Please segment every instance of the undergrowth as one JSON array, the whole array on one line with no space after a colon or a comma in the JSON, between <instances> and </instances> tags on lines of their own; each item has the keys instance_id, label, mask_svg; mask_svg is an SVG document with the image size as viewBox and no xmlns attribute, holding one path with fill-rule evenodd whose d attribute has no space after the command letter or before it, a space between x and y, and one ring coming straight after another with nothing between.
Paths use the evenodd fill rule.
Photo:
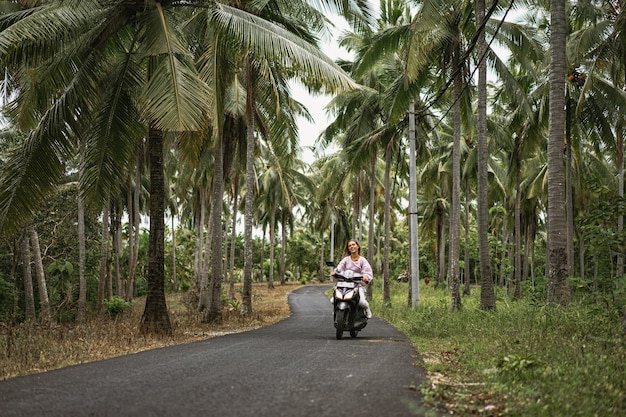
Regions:
<instances>
[{"instance_id":1,"label":"undergrowth","mask_svg":"<svg viewBox=\"0 0 626 417\"><path fill-rule=\"evenodd\" d=\"M139 298L130 303L114 298L106 306L106 314L100 317L90 317L85 324L23 323L14 325L0 324L0 380L16 376L42 372L75 364L88 362L165 346L190 342L220 335L248 330L274 323L289 316L288 293L302 286L298 283L267 289L267 283L253 284L253 313L245 317L240 314L241 299L231 300L225 295L222 324L203 324L203 314L197 311L197 298L191 297L189 293L167 294L168 310L173 329L170 337L141 335L139 331L140 320L145 302L145 298Z\"/></svg>"},{"instance_id":2,"label":"undergrowth","mask_svg":"<svg viewBox=\"0 0 626 417\"><path fill-rule=\"evenodd\" d=\"M421 387L427 400L458 416L626 416L626 343L622 335L620 311L604 304L576 301L565 307L536 302L529 298L515 301L509 299L503 294L498 294L496 311L483 311L478 308L480 288L472 288L472 295L463 297L463 308L459 311L449 311L449 292L422 284L420 291L420 305L414 309L407 308L407 284L392 282L392 303L382 304L382 294L376 292L372 304L374 314L385 319L405 333L410 338L423 360L415 365L425 367L430 377L429 383Z\"/></svg>"}]
</instances>

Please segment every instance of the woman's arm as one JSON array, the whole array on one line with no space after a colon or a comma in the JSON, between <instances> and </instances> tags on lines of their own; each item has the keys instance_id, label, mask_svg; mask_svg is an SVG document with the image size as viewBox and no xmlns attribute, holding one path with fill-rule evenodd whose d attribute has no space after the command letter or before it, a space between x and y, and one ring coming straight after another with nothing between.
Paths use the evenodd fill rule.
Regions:
<instances>
[{"instance_id":1,"label":"woman's arm","mask_svg":"<svg viewBox=\"0 0 626 417\"><path fill-rule=\"evenodd\" d=\"M361 257L362 262L361 269L361 273L363 276L367 276L369 278L369 282L373 280L373 271L371 266L368 261L365 257Z\"/></svg>"}]
</instances>

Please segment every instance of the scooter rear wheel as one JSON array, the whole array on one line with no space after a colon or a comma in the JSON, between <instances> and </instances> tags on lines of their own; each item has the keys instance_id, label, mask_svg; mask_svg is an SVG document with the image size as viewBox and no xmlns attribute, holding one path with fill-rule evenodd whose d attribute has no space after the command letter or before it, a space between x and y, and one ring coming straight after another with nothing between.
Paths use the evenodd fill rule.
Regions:
<instances>
[{"instance_id":1,"label":"scooter rear wheel","mask_svg":"<svg viewBox=\"0 0 626 417\"><path fill-rule=\"evenodd\" d=\"M356 338L358 334L358 331L354 330L350 330L350 335L352 338Z\"/></svg>"},{"instance_id":2,"label":"scooter rear wheel","mask_svg":"<svg viewBox=\"0 0 626 417\"><path fill-rule=\"evenodd\" d=\"M338 310L336 316L336 339L340 341L343 337L344 328L346 311L344 310Z\"/></svg>"}]
</instances>

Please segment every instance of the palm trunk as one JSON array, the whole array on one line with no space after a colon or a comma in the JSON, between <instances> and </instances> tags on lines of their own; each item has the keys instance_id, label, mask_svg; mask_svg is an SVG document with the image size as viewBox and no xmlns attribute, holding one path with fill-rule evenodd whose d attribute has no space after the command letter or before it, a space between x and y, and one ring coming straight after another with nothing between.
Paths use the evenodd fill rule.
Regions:
<instances>
[{"instance_id":1,"label":"palm trunk","mask_svg":"<svg viewBox=\"0 0 626 417\"><path fill-rule=\"evenodd\" d=\"M267 230L267 226L265 223L263 226L262 240L261 247L260 261L261 275L261 282L265 282L264 267L266 238Z\"/></svg>"},{"instance_id":2,"label":"palm trunk","mask_svg":"<svg viewBox=\"0 0 626 417\"><path fill-rule=\"evenodd\" d=\"M465 202L464 206L465 211L464 230L464 239L465 243L464 252L464 285L463 294L467 296L471 295L471 287L470 278L471 272L469 246L470 246L469 229L469 223L470 209L469 211L470 201L469 195L470 193L469 184L469 180L468 176L465 176L465 193Z\"/></svg>"},{"instance_id":3,"label":"palm trunk","mask_svg":"<svg viewBox=\"0 0 626 417\"><path fill-rule=\"evenodd\" d=\"M392 160L391 156L392 152L392 142L389 143L385 152L385 164L384 193L385 197L384 216L384 238L383 273L383 303L391 303L391 298L389 284L389 280L390 238L390 218L391 194L390 173Z\"/></svg>"},{"instance_id":4,"label":"palm trunk","mask_svg":"<svg viewBox=\"0 0 626 417\"><path fill-rule=\"evenodd\" d=\"M452 190L450 210L450 220L449 259L450 264L449 269L450 273L449 280L451 287L451 291L450 310L457 310L462 307L462 303L460 293L460 270L459 266L460 256L460 153L461 125L461 118L460 97L463 89L462 82L462 72L460 69L460 43L456 42L454 48L453 59L453 74L455 74L454 87L454 95L455 99L454 110L454 127L452 157Z\"/></svg>"},{"instance_id":5,"label":"palm trunk","mask_svg":"<svg viewBox=\"0 0 626 417\"><path fill-rule=\"evenodd\" d=\"M515 228L514 235L515 245L514 260L515 264L514 273L514 293L513 295L515 299L519 299L522 297L521 282L521 255L522 251L521 242L521 198L520 175L520 162L518 158L515 164L515 179L516 183L515 202L515 210L514 208L515 215Z\"/></svg>"},{"instance_id":6,"label":"palm trunk","mask_svg":"<svg viewBox=\"0 0 626 417\"><path fill-rule=\"evenodd\" d=\"M177 260L176 253L176 239L175 218L175 214L173 211L171 214L171 229L172 237L171 241L172 253L172 274L173 288L174 292L178 292L179 288L178 289L177 271L176 264Z\"/></svg>"},{"instance_id":7,"label":"palm trunk","mask_svg":"<svg viewBox=\"0 0 626 417\"><path fill-rule=\"evenodd\" d=\"M97 311L98 315L102 313L106 279L108 272L109 259L110 255L109 226L109 209L108 205L103 206L102 221L101 246L100 268L99 273L98 288Z\"/></svg>"},{"instance_id":8,"label":"palm trunk","mask_svg":"<svg viewBox=\"0 0 626 417\"><path fill-rule=\"evenodd\" d=\"M370 164L370 177L369 182L370 186L369 195L369 208L368 231L368 240L367 257L374 269L376 264L375 253L375 217L376 187L376 180L377 152L374 150ZM369 282L367 296L368 300L372 299L374 291L373 281ZM372 271L375 273L378 271Z\"/></svg>"},{"instance_id":9,"label":"palm trunk","mask_svg":"<svg viewBox=\"0 0 626 417\"><path fill-rule=\"evenodd\" d=\"M566 132L565 139L566 153L565 174L566 178L565 185L566 207L567 253L567 264L568 276L574 276L574 214L573 192L572 173L572 158L571 127L571 100L569 94L569 90L567 90L566 99Z\"/></svg>"},{"instance_id":10,"label":"palm trunk","mask_svg":"<svg viewBox=\"0 0 626 417\"><path fill-rule=\"evenodd\" d=\"M126 298L127 301L131 301L135 295L135 274L138 262L139 246L140 222L139 197L141 190L142 152L138 151L137 165L135 169L135 182L133 191L132 210L132 215L129 219L129 273L127 285ZM130 230L134 231L132 234Z\"/></svg>"},{"instance_id":11,"label":"palm trunk","mask_svg":"<svg viewBox=\"0 0 626 417\"><path fill-rule=\"evenodd\" d=\"M208 264L210 257L209 253L211 248L210 240L211 230L207 230L206 237L204 230L205 226L206 204L206 198L207 188L202 184L199 191L200 197L200 211L197 225L196 258L196 273L199 296L198 305L198 311L203 312L207 310L209 305L208 276ZM211 228L212 222L212 210L210 210L209 219L209 229Z\"/></svg>"},{"instance_id":12,"label":"palm trunk","mask_svg":"<svg viewBox=\"0 0 626 417\"><path fill-rule=\"evenodd\" d=\"M111 225L113 236L113 254L112 258L115 278L116 282L116 294L122 298L125 296L125 292L120 269L120 258L123 251L122 244L123 240L119 205L115 205L111 217Z\"/></svg>"},{"instance_id":13,"label":"palm trunk","mask_svg":"<svg viewBox=\"0 0 626 417\"><path fill-rule=\"evenodd\" d=\"M255 169L254 171L255 129L255 100L253 91L251 67L247 65L246 70L248 89L246 99L246 122L247 126L246 139L246 187L245 202L244 225L244 265L242 303L242 314L249 315L252 313L252 275L253 255L252 232L254 211ZM263 273L263 265L261 262L261 273Z\"/></svg>"},{"instance_id":14,"label":"palm trunk","mask_svg":"<svg viewBox=\"0 0 626 417\"><path fill-rule=\"evenodd\" d=\"M85 211L83 198L79 190L77 201L77 212L78 216L77 223L79 254L79 294L78 299L77 314L76 318L78 323L84 323L86 319L86 303L87 299L86 294L86 269L85 265L86 259L86 249L85 226Z\"/></svg>"},{"instance_id":15,"label":"palm trunk","mask_svg":"<svg viewBox=\"0 0 626 417\"><path fill-rule=\"evenodd\" d=\"M270 217L269 246L270 255L269 268L269 273L268 288L274 288L274 263L275 241L275 225L276 211L276 207L274 206L271 211Z\"/></svg>"},{"instance_id":16,"label":"palm trunk","mask_svg":"<svg viewBox=\"0 0 626 417\"><path fill-rule=\"evenodd\" d=\"M322 227L320 230L320 249L319 253L320 255L320 259L318 279L319 282L323 282L327 279L325 279L326 275L326 266L324 257L325 245L324 234L324 230Z\"/></svg>"},{"instance_id":17,"label":"palm trunk","mask_svg":"<svg viewBox=\"0 0 626 417\"><path fill-rule=\"evenodd\" d=\"M487 80L487 67L484 59L487 49L484 30L481 30L478 35L478 53L479 57L478 72L477 132L478 140L477 148L478 158L477 174L478 180L477 215L480 280L480 310L492 310L496 308L495 296L488 238L488 166L489 156L487 130ZM475 5L477 22L483 22L485 18L485 0L477 0ZM480 28L484 27L481 23Z\"/></svg>"},{"instance_id":18,"label":"palm trunk","mask_svg":"<svg viewBox=\"0 0 626 417\"><path fill-rule=\"evenodd\" d=\"M168 313L165 295L164 254L164 216L165 212L164 203L165 197L163 159L163 131L150 126L149 131L148 146L150 181L150 225L148 259L148 280L145 306L140 325L140 332L144 334L150 333L159 334L171 334L172 328Z\"/></svg>"},{"instance_id":19,"label":"palm trunk","mask_svg":"<svg viewBox=\"0 0 626 417\"><path fill-rule=\"evenodd\" d=\"M530 239L530 235L529 231L530 227L527 225L525 229L525 233L523 237L524 242L523 251L524 256L523 260L522 275L522 281L528 280L529 274L529 255Z\"/></svg>"},{"instance_id":20,"label":"palm trunk","mask_svg":"<svg viewBox=\"0 0 626 417\"><path fill-rule=\"evenodd\" d=\"M437 257L438 261L437 278L435 286L437 288L442 288L445 286L444 282L446 273L445 254L446 254L445 235L445 220L443 216L442 209L438 209L437 230Z\"/></svg>"},{"instance_id":21,"label":"palm trunk","mask_svg":"<svg viewBox=\"0 0 626 417\"><path fill-rule=\"evenodd\" d=\"M27 232L22 233L21 246L21 250L23 270L24 293L25 297L25 304L24 308L26 320L36 321L36 312L34 298L34 293L32 279L30 248L29 236Z\"/></svg>"},{"instance_id":22,"label":"palm trunk","mask_svg":"<svg viewBox=\"0 0 626 417\"><path fill-rule=\"evenodd\" d=\"M376 171L377 155L374 151L370 163L370 181L369 204L368 238L367 257L372 266L376 264L374 259L375 253L375 215L376 181Z\"/></svg>"},{"instance_id":23,"label":"palm trunk","mask_svg":"<svg viewBox=\"0 0 626 417\"><path fill-rule=\"evenodd\" d=\"M222 203L224 191L223 164L223 160L224 146L222 133L216 136L216 141L213 180L213 189L211 203L211 218L212 222L211 227L211 279L209 291L209 306L205 315L204 321L210 323L221 323L222 319L222 303L221 299L223 250L222 245L222 229L221 225L222 215Z\"/></svg>"},{"instance_id":24,"label":"palm trunk","mask_svg":"<svg viewBox=\"0 0 626 417\"><path fill-rule=\"evenodd\" d=\"M617 155L618 185L618 196L623 200L624 194L624 143L622 131L619 129L616 130ZM624 275L624 257L621 253L617 258L617 277L620 278ZM618 217L617 232L618 237L622 235L624 220L624 216L620 214ZM582 271L580 275L582 276Z\"/></svg>"},{"instance_id":25,"label":"palm trunk","mask_svg":"<svg viewBox=\"0 0 626 417\"><path fill-rule=\"evenodd\" d=\"M285 273L286 275L285 255L285 251L287 239L286 240L287 235L287 231L286 222L287 222L285 209L281 210L281 251L279 267L280 274L280 278L281 286L284 286L286 284L286 280Z\"/></svg>"},{"instance_id":26,"label":"palm trunk","mask_svg":"<svg viewBox=\"0 0 626 417\"><path fill-rule=\"evenodd\" d=\"M134 189L132 177L130 175L128 179L127 201L128 223L128 234L127 238L128 254L128 275L126 279L126 286L124 292L124 296L126 300L129 300L129 293L133 285L131 278L130 270L132 269L134 264L133 257L135 252L134 249L134 241L135 243L134 235L135 231L132 223L133 213L135 209L133 201L133 189ZM112 213L108 213L111 217L115 214Z\"/></svg>"},{"instance_id":27,"label":"palm trunk","mask_svg":"<svg viewBox=\"0 0 626 417\"><path fill-rule=\"evenodd\" d=\"M39 241L38 234L34 227L30 227L29 230L34 260L35 270L37 278L40 309L41 314L40 317L44 320L50 320L51 317L50 312L50 306L45 275Z\"/></svg>"},{"instance_id":28,"label":"palm trunk","mask_svg":"<svg viewBox=\"0 0 626 417\"><path fill-rule=\"evenodd\" d=\"M230 281L230 285L229 292L231 299L235 300L235 287L234 283L235 279L234 274L234 264L235 256L236 236L237 213L238 195L238 188L235 183L235 189L233 198L232 217L231 232L229 268ZM242 314L243 312L243 306L242 308Z\"/></svg>"},{"instance_id":29,"label":"palm trunk","mask_svg":"<svg viewBox=\"0 0 626 417\"><path fill-rule=\"evenodd\" d=\"M548 292L548 301L561 304L569 303L570 295L566 280L568 271L567 258L567 233L563 163L564 107L564 91L566 56L565 52L566 42L566 17L564 0L553 0L550 4L551 21L550 52L550 74L548 152L548 213L547 218L548 238L547 264Z\"/></svg>"}]
</instances>

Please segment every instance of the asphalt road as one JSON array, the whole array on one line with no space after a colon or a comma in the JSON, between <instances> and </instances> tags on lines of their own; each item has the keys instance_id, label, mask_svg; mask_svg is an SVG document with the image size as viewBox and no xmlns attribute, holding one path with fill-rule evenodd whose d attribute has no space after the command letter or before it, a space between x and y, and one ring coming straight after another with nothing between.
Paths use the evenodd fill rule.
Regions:
<instances>
[{"instance_id":1,"label":"asphalt road","mask_svg":"<svg viewBox=\"0 0 626 417\"><path fill-rule=\"evenodd\" d=\"M367 417L424 416L427 410L421 406L421 395L417 389L426 376L423 369L413 365L420 359L406 337L383 321L374 317L355 340L346 332L343 340L336 340L331 305L323 292L329 286L311 286L300 289L289 295L292 317L266 328L79 365L43 373L0 381L0 417L27 416L117 416L221 416L288 417L311 416L352 416Z\"/></svg>"}]
</instances>

